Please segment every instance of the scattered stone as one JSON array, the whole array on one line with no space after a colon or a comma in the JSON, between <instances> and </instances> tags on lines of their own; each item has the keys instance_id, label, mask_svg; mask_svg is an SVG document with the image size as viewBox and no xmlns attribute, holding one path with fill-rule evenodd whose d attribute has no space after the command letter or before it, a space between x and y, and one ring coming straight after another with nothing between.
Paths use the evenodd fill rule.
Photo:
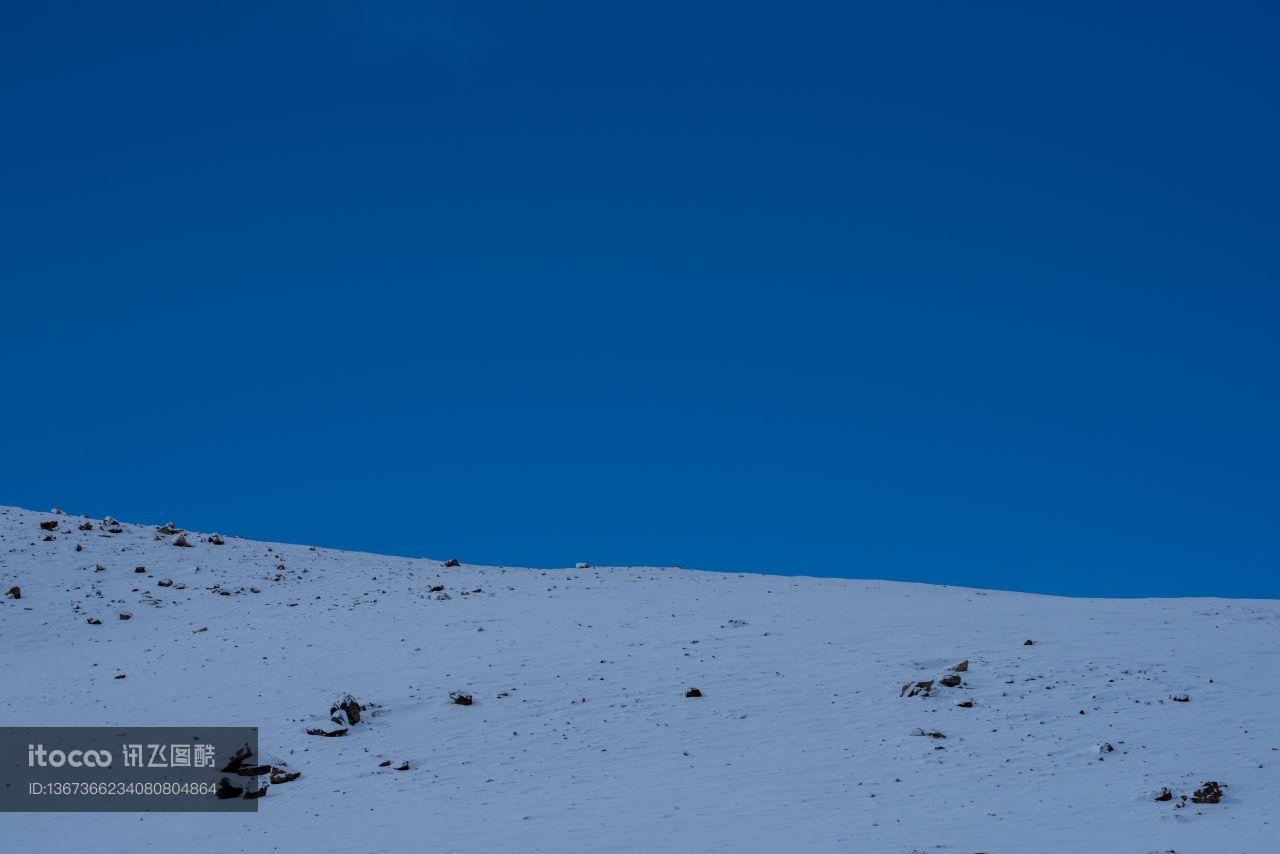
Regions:
<instances>
[{"instance_id":1,"label":"scattered stone","mask_svg":"<svg viewBox=\"0 0 1280 854\"><path fill-rule=\"evenodd\" d=\"M585 569L593 567L589 562L579 562L575 564L575 569Z\"/></svg>"},{"instance_id":2,"label":"scattered stone","mask_svg":"<svg viewBox=\"0 0 1280 854\"><path fill-rule=\"evenodd\" d=\"M182 533L182 529L176 528L171 520L167 524L156 527L156 531L161 534L167 536Z\"/></svg>"},{"instance_id":3,"label":"scattered stone","mask_svg":"<svg viewBox=\"0 0 1280 854\"><path fill-rule=\"evenodd\" d=\"M260 588L255 587L251 587L249 592L257 594L261 592Z\"/></svg>"},{"instance_id":4,"label":"scattered stone","mask_svg":"<svg viewBox=\"0 0 1280 854\"><path fill-rule=\"evenodd\" d=\"M22 598L22 592L20 586L13 586L7 591L5 595L7 598L11 598L17 600Z\"/></svg>"},{"instance_id":5,"label":"scattered stone","mask_svg":"<svg viewBox=\"0 0 1280 854\"><path fill-rule=\"evenodd\" d=\"M127 678L127 675L122 673L123 674L117 674L114 678L114 679L119 680Z\"/></svg>"},{"instance_id":6,"label":"scattered stone","mask_svg":"<svg viewBox=\"0 0 1280 854\"><path fill-rule=\"evenodd\" d=\"M162 579L157 581L157 586L162 587L172 587L174 583L172 579Z\"/></svg>"},{"instance_id":7,"label":"scattered stone","mask_svg":"<svg viewBox=\"0 0 1280 854\"><path fill-rule=\"evenodd\" d=\"M181 534L173 541L172 545L176 547L181 547L188 548L192 547L191 543L186 538L185 534Z\"/></svg>"},{"instance_id":8,"label":"scattered stone","mask_svg":"<svg viewBox=\"0 0 1280 854\"><path fill-rule=\"evenodd\" d=\"M428 587L428 593L436 593L440 592L444 590L444 585L433 585Z\"/></svg>"},{"instance_id":9,"label":"scattered stone","mask_svg":"<svg viewBox=\"0 0 1280 854\"><path fill-rule=\"evenodd\" d=\"M146 568L143 566L136 566L134 572L141 574L146 572Z\"/></svg>"},{"instance_id":10,"label":"scattered stone","mask_svg":"<svg viewBox=\"0 0 1280 854\"><path fill-rule=\"evenodd\" d=\"M904 696L908 697L921 696L926 697L930 696L934 682L933 680L926 680L913 683L911 682L905 683L900 691L900 697Z\"/></svg>"},{"instance_id":11,"label":"scattered stone","mask_svg":"<svg viewBox=\"0 0 1280 854\"><path fill-rule=\"evenodd\" d=\"M209 535L206 539L207 542L214 545L224 545L225 541L218 533L214 533Z\"/></svg>"},{"instance_id":12,"label":"scattered stone","mask_svg":"<svg viewBox=\"0 0 1280 854\"><path fill-rule=\"evenodd\" d=\"M1193 803L1204 804L1218 804L1224 795L1223 788L1217 781L1207 781L1194 791L1191 799Z\"/></svg>"},{"instance_id":13,"label":"scattered stone","mask_svg":"<svg viewBox=\"0 0 1280 854\"><path fill-rule=\"evenodd\" d=\"M52 521L40 522L39 527L45 531L52 531L58 528L58 520L50 520Z\"/></svg>"},{"instance_id":14,"label":"scattered stone","mask_svg":"<svg viewBox=\"0 0 1280 854\"><path fill-rule=\"evenodd\" d=\"M215 793L218 799L231 799L239 797L243 794L244 790L242 787L235 786L227 777L223 777L216 786Z\"/></svg>"},{"instance_id":15,"label":"scattered stone","mask_svg":"<svg viewBox=\"0 0 1280 854\"><path fill-rule=\"evenodd\" d=\"M971 708L975 705L972 700L966 700L956 704L957 707L966 708Z\"/></svg>"},{"instance_id":16,"label":"scattered stone","mask_svg":"<svg viewBox=\"0 0 1280 854\"><path fill-rule=\"evenodd\" d=\"M378 767L388 767L392 764L390 759L380 762Z\"/></svg>"},{"instance_id":17,"label":"scattered stone","mask_svg":"<svg viewBox=\"0 0 1280 854\"><path fill-rule=\"evenodd\" d=\"M132 615L129 613L120 613L118 616L121 621L125 621L130 620Z\"/></svg>"},{"instance_id":18,"label":"scattered stone","mask_svg":"<svg viewBox=\"0 0 1280 854\"><path fill-rule=\"evenodd\" d=\"M347 693L340 696L331 706L329 713L331 722L340 724L345 723L352 725L359 723L361 718L360 714L362 707L351 694Z\"/></svg>"},{"instance_id":19,"label":"scattered stone","mask_svg":"<svg viewBox=\"0 0 1280 854\"><path fill-rule=\"evenodd\" d=\"M193 633L199 633L206 632L208 631L208 627L201 627L193 631Z\"/></svg>"},{"instance_id":20,"label":"scattered stone","mask_svg":"<svg viewBox=\"0 0 1280 854\"><path fill-rule=\"evenodd\" d=\"M1185 693L1180 694L1172 695L1171 694L1170 699L1175 702L1189 702L1189 695Z\"/></svg>"},{"instance_id":21,"label":"scattered stone","mask_svg":"<svg viewBox=\"0 0 1280 854\"><path fill-rule=\"evenodd\" d=\"M93 528L93 524L87 521L78 526L78 530L83 531L91 531Z\"/></svg>"},{"instance_id":22,"label":"scattered stone","mask_svg":"<svg viewBox=\"0 0 1280 854\"><path fill-rule=\"evenodd\" d=\"M118 534L123 532L123 529L119 522L110 516L106 516L100 524L100 527L109 534Z\"/></svg>"},{"instance_id":23,"label":"scattered stone","mask_svg":"<svg viewBox=\"0 0 1280 854\"><path fill-rule=\"evenodd\" d=\"M1153 799L1159 802L1172 800L1173 794L1169 788L1163 787L1158 795Z\"/></svg>"},{"instance_id":24,"label":"scattered stone","mask_svg":"<svg viewBox=\"0 0 1280 854\"><path fill-rule=\"evenodd\" d=\"M348 728L327 729L320 727L308 728L306 731L308 735L330 737L337 737L344 736L348 733Z\"/></svg>"},{"instance_id":25,"label":"scattered stone","mask_svg":"<svg viewBox=\"0 0 1280 854\"><path fill-rule=\"evenodd\" d=\"M961 677L954 675L947 675L939 679L938 682L945 687L958 687L961 683Z\"/></svg>"},{"instance_id":26,"label":"scattered stone","mask_svg":"<svg viewBox=\"0 0 1280 854\"><path fill-rule=\"evenodd\" d=\"M246 760L253 756L252 751L246 743L245 745L235 751L224 767L219 770L224 773L234 773L243 766Z\"/></svg>"},{"instance_id":27,"label":"scattered stone","mask_svg":"<svg viewBox=\"0 0 1280 854\"><path fill-rule=\"evenodd\" d=\"M393 770L398 771L407 771L410 767L409 763L406 761L400 765L395 767Z\"/></svg>"},{"instance_id":28,"label":"scattered stone","mask_svg":"<svg viewBox=\"0 0 1280 854\"><path fill-rule=\"evenodd\" d=\"M691 688L686 691L685 698L699 698L703 696L702 692L697 688Z\"/></svg>"},{"instance_id":29,"label":"scattered stone","mask_svg":"<svg viewBox=\"0 0 1280 854\"><path fill-rule=\"evenodd\" d=\"M951 671L958 672L966 672L969 667L969 661L966 659L950 668Z\"/></svg>"},{"instance_id":30,"label":"scattered stone","mask_svg":"<svg viewBox=\"0 0 1280 854\"><path fill-rule=\"evenodd\" d=\"M1028 639L1024 641L1023 645L1026 646L1030 646L1035 644L1035 643L1032 639Z\"/></svg>"},{"instance_id":31,"label":"scattered stone","mask_svg":"<svg viewBox=\"0 0 1280 854\"><path fill-rule=\"evenodd\" d=\"M456 567L460 567L461 565L459 561L451 558L443 563L441 566L451 568Z\"/></svg>"},{"instance_id":32,"label":"scattered stone","mask_svg":"<svg viewBox=\"0 0 1280 854\"><path fill-rule=\"evenodd\" d=\"M473 705L473 698L470 694L459 692L450 692L449 696L453 704L465 706Z\"/></svg>"},{"instance_id":33,"label":"scattered stone","mask_svg":"<svg viewBox=\"0 0 1280 854\"><path fill-rule=\"evenodd\" d=\"M259 765L242 765L235 769L234 773L243 777L253 777L266 775L272 772L272 766L268 764L263 764Z\"/></svg>"},{"instance_id":34,"label":"scattered stone","mask_svg":"<svg viewBox=\"0 0 1280 854\"><path fill-rule=\"evenodd\" d=\"M43 541L48 542L54 541L56 539L51 533L43 537Z\"/></svg>"},{"instance_id":35,"label":"scattered stone","mask_svg":"<svg viewBox=\"0 0 1280 854\"><path fill-rule=\"evenodd\" d=\"M1114 752L1114 746L1109 743L1103 743L1099 745L1098 750L1101 753L1109 753Z\"/></svg>"},{"instance_id":36,"label":"scattered stone","mask_svg":"<svg viewBox=\"0 0 1280 854\"><path fill-rule=\"evenodd\" d=\"M83 544L79 543L77 543L75 547L75 552L79 552L83 551Z\"/></svg>"},{"instance_id":37,"label":"scattered stone","mask_svg":"<svg viewBox=\"0 0 1280 854\"><path fill-rule=\"evenodd\" d=\"M301 772L288 772L283 769L277 768L273 768L269 780L272 785L277 785L294 781L301 776Z\"/></svg>"},{"instance_id":38,"label":"scattered stone","mask_svg":"<svg viewBox=\"0 0 1280 854\"><path fill-rule=\"evenodd\" d=\"M86 622L90 625L101 625L101 620L97 618L91 618L88 618Z\"/></svg>"}]
</instances>

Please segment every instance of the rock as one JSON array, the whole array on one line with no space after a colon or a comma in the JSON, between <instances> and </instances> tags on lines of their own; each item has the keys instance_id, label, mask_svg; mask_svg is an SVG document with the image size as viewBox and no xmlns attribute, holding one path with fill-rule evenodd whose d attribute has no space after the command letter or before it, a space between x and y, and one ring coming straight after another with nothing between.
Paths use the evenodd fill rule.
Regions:
<instances>
[{"instance_id":1,"label":"rock","mask_svg":"<svg viewBox=\"0 0 1280 854\"><path fill-rule=\"evenodd\" d=\"M440 592L444 590L444 585L433 585L428 587L428 593L436 593Z\"/></svg>"},{"instance_id":2,"label":"rock","mask_svg":"<svg viewBox=\"0 0 1280 854\"><path fill-rule=\"evenodd\" d=\"M1099 745L1098 750L1099 753L1107 753L1114 752L1114 748L1112 744L1108 743L1103 743Z\"/></svg>"},{"instance_id":3,"label":"rock","mask_svg":"<svg viewBox=\"0 0 1280 854\"><path fill-rule=\"evenodd\" d=\"M961 677L954 675L947 675L939 679L938 682L945 687L958 687L961 683Z\"/></svg>"},{"instance_id":4,"label":"rock","mask_svg":"<svg viewBox=\"0 0 1280 854\"><path fill-rule=\"evenodd\" d=\"M914 737L925 737L925 731L921 728L917 727L912 731L910 735Z\"/></svg>"},{"instance_id":5,"label":"rock","mask_svg":"<svg viewBox=\"0 0 1280 854\"><path fill-rule=\"evenodd\" d=\"M456 567L460 567L461 565L459 561L451 558L443 563L442 566L451 568Z\"/></svg>"},{"instance_id":6,"label":"rock","mask_svg":"<svg viewBox=\"0 0 1280 854\"><path fill-rule=\"evenodd\" d=\"M230 799L239 797L244 793L244 788L233 785L228 777L223 777L216 786L215 793L218 799Z\"/></svg>"},{"instance_id":7,"label":"rock","mask_svg":"<svg viewBox=\"0 0 1280 854\"><path fill-rule=\"evenodd\" d=\"M78 530L83 531L91 531L93 528L93 524L87 521L78 526Z\"/></svg>"},{"instance_id":8,"label":"rock","mask_svg":"<svg viewBox=\"0 0 1280 854\"><path fill-rule=\"evenodd\" d=\"M575 564L575 569L585 569L593 567L589 562L579 562Z\"/></svg>"},{"instance_id":9,"label":"rock","mask_svg":"<svg viewBox=\"0 0 1280 854\"><path fill-rule=\"evenodd\" d=\"M83 551L83 544L77 543L75 547L75 552L79 552Z\"/></svg>"},{"instance_id":10,"label":"rock","mask_svg":"<svg viewBox=\"0 0 1280 854\"><path fill-rule=\"evenodd\" d=\"M174 583L171 579L162 579L157 581L157 586L162 587L172 587Z\"/></svg>"},{"instance_id":11,"label":"rock","mask_svg":"<svg viewBox=\"0 0 1280 854\"><path fill-rule=\"evenodd\" d=\"M141 574L146 572L146 568L143 566L136 566L134 572Z\"/></svg>"},{"instance_id":12,"label":"rock","mask_svg":"<svg viewBox=\"0 0 1280 854\"><path fill-rule=\"evenodd\" d=\"M223 773L231 773L235 772L242 767L246 760L253 756L252 751L246 743L245 745L235 751L224 767L220 769Z\"/></svg>"},{"instance_id":13,"label":"rock","mask_svg":"<svg viewBox=\"0 0 1280 854\"><path fill-rule=\"evenodd\" d=\"M345 727L341 728L328 729L321 727L315 727L306 729L308 735L328 737L336 737L345 736L349 730Z\"/></svg>"},{"instance_id":14,"label":"rock","mask_svg":"<svg viewBox=\"0 0 1280 854\"><path fill-rule=\"evenodd\" d=\"M88 618L86 622L90 625L101 625L101 620L97 618Z\"/></svg>"},{"instance_id":15,"label":"rock","mask_svg":"<svg viewBox=\"0 0 1280 854\"><path fill-rule=\"evenodd\" d=\"M249 800L257 799L263 797L267 792L268 786L264 786L254 789L252 788L244 792L243 797L244 799Z\"/></svg>"},{"instance_id":16,"label":"rock","mask_svg":"<svg viewBox=\"0 0 1280 854\"><path fill-rule=\"evenodd\" d=\"M933 680L923 680L925 681L909 682L904 684L900 691L900 697L907 696L907 697L922 696L927 697L931 695L932 688L934 683Z\"/></svg>"},{"instance_id":17,"label":"rock","mask_svg":"<svg viewBox=\"0 0 1280 854\"><path fill-rule=\"evenodd\" d=\"M703 696L702 692L697 688L691 688L686 691L685 698L699 698Z\"/></svg>"},{"instance_id":18,"label":"rock","mask_svg":"<svg viewBox=\"0 0 1280 854\"><path fill-rule=\"evenodd\" d=\"M121 621L125 621L130 620L132 615L128 613L121 613L117 615Z\"/></svg>"},{"instance_id":19,"label":"rock","mask_svg":"<svg viewBox=\"0 0 1280 854\"><path fill-rule=\"evenodd\" d=\"M1218 804L1224 795L1223 788L1217 781L1207 781L1194 791L1191 799L1193 803L1204 804Z\"/></svg>"},{"instance_id":20,"label":"rock","mask_svg":"<svg viewBox=\"0 0 1280 854\"><path fill-rule=\"evenodd\" d=\"M1170 699L1175 702L1183 702L1181 703L1189 702L1189 695L1185 693L1181 694L1171 695Z\"/></svg>"},{"instance_id":21,"label":"rock","mask_svg":"<svg viewBox=\"0 0 1280 854\"><path fill-rule=\"evenodd\" d=\"M181 534L172 542L172 546L188 548L192 547L191 543L186 539L185 534Z\"/></svg>"},{"instance_id":22,"label":"rock","mask_svg":"<svg viewBox=\"0 0 1280 854\"><path fill-rule=\"evenodd\" d=\"M971 708L975 705L972 700L966 700L956 704L957 707L964 708Z\"/></svg>"},{"instance_id":23,"label":"rock","mask_svg":"<svg viewBox=\"0 0 1280 854\"><path fill-rule=\"evenodd\" d=\"M48 542L54 541L55 537L51 534L49 534L43 537L43 541Z\"/></svg>"},{"instance_id":24,"label":"rock","mask_svg":"<svg viewBox=\"0 0 1280 854\"><path fill-rule=\"evenodd\" d=\"M253 777L266 775L272 772L272 766L268 764L263 764L259 765L242 765L235 769L234 773L243 777Z\"/></svg>"},{"instance_id":25,"label":"rock","mask_svg":"<svg viewBox=\"0 0 1280 854\"><path fill-rule=\"evenodd\" d=\"M331 721L339 724L346 723L351 726L359 723L361 718L360 714L362 707L351 694L347 693L342 695L332 704L329 712Z\"/></svg>"},{"instance_id":26,"label":"rock","mask_svg":"<svg viewBox=\"0 0 1280 854\"><path fill-rule=\"evenodd\" d=\"M102 520L100 527L109 534L117 534L122 533L123 529L119 522L109 515Z\"/></svg>"},{"instance_id":27,"label":"rock","mask_svg":"<svg viewBox=\"0 0 1280 854\"><path fill-rule=\"evenodd\" d=\"M171 520L166 524L156 528L157 532L163 535L173 535L182 533L182 529L176 528Z\"/></svg>"},{"instance_id":28,"label":"rock","mask_svg":"<svg viewBox=\"0 0 1280 854\"><path fill-rule=\"evenodd\" d=\"M406 761L400 765L395 767L393 770L398 771L407 771L410 767L409 763Z\"/></svg>"},{"instance_id":29,"label":"rock","mask_svg":"<svg viewBox=\"0 0 1280 854\"><path fill-rule=\"evenodd\" d=\"M449 696L453 704L465 706L473 705L473 698L470 694L459 692L450 692Z\"/></svg>"},{"instance_id":30,"label":"rock","mask_svg":"<svg viewBox=\"0 0 1280 854\"><path fill-rule=\"evenodd\" d=\"M11 598L17 600L22 598L22 592L20 586L13 586L7 591L5 595L7 598Z\"/></svg>"},{"instance_id":31,"label":"rock","mask_svg":"<svg viewBox=\"0 0 1280 854\"><path fill-rule=\"evenodd\" d=\"M945 739L946 737L942 732L934 730L936 731L930 731L925 734L929 737L936 739Z\"/></svg>"},{"instance_id":32,"label":"rock","mask_svg":"<svg viewBox=\"0 0 1280 854\"><path fill-rule=\"evenodd\" d=\"M207 542L214 545L224 545L225 541L218 533L214 533L209 535L206 539Z\"/></svg>"},{"instance_id":33,"label":"rock","mask_svg":"<svg viewBox=\"0 0 1280 854\"><path fill-rule=\"evenodd\" d=\"M966 672L969 667L969 661L966 659L948 669L955 672Z\"/></svg>"},{"instance_id":34,"label":"rock","mask_svg":"<svg viewBox=\"0 0 1280 854\"><path fill-rule=\"evenodd\" d=\"M273 768L269 780L272 785L277 785L291 782L297 779L301 776L301 772L288 772L283 769L277 768Z\"/></svg>"},{"instance_id":35,"label":"rock","mask_svg":"<svg viewBox=\"0 0 1280 854\"><path fill-rule=\"evenodd\" d=\"M48 521L39 523L40 528L45 531L51 531L56 530L59 524L57 520Z\"/></svg>"},{"instance_id":36,"label":"rock","mask_svg":"<svg viewBox=\"0 0 1280 854\"><path fill-rule=\"evenodd\" d=\"M201 633L206 632L208 631L208 627L201 627L193 631L193 633Z\"/></svg>"},{"instance_id":37,"label":"rock","mask_svg":"<svg viewBox=\"0 0 1280 854\"><path fill-rule=\"evenodd\" d=\"M390 759L380 762L378 767L388 767L392 764Z\"/></svg>"},{"instance_id":38,"label":"rock","mask_svg":"<svg viewBox=\"0 0 1280 854\"><path fill-rule=\"evenodd\" d=\"M120 673L122 674L119 674L115 675L114 679L119 680L127 678L127 674Z\"/></svg>"},{"instance_id":39,"label":"rock","mask_svg":"<svg viewBox=\"0 0 1280 854\"><path fill-rule=\"evenodd\" d=\"M1034 645L1035 641L1028 639L1024 641L1023 645L1025 646L1029 646Z\"/></svg>"},{"instance_id":40,"label":"rock","mask_svg":"<svg viewBox=\"0 0 1280 854\"><path fill-rule=\"evenodd\" d=\"M1173 795L1170 789L1165 786L1158 795L1153 799L1156 801L1172 801Z\"/></svg>"}]
</instances>

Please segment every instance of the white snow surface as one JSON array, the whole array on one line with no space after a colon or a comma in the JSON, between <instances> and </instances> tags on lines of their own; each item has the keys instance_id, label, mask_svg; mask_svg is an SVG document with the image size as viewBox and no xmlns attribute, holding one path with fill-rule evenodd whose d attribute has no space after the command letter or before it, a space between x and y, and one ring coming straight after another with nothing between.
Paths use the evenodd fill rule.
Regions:
<instances>
[{"instance_id":1,"label":"white snow surface","mask_svg":"<svg viewBox=\"0 0 1280 854\"><path fill-rule=\"evenodd\" d=\"M0 814L0 848L24 852L183 851L769 851L781 849L869 852L1275 852L1280 824L1280 602L1269 600L1067 598L893 582L617 567L546 570L474 566L227 538L220 547L188 530L192 548L177 548L152 525L124 525L120 534L76 530L83 518L0 507L0 591L20 585L22 599L0 598L1 725L258 725L262 758L302 772L300 780L271 787L255 814ZM381 708L341 738L316 738L303 732L343 691ZM936 687L929 697L899 697L904 682L938 677L963 658L971 663L959 688ZM1228 786L1220 804L1178 804L1208 779ZM450 691L471 692L474 706L453 705ZM1175 792L1171 803L1152 800L1163 786ZM911 735L916 728L942 732L946 739ZM58 520L50 542L38 523Z\"/></svg>"}]
</instances>

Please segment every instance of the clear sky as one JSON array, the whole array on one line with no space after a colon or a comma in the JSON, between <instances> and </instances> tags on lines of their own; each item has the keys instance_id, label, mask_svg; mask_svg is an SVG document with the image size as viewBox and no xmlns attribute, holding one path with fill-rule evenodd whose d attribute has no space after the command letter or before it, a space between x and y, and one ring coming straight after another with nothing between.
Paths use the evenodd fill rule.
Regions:
<instances>
[{"instance_id":1,"label":"clear sky","mask_svg":"<svg viewBox=\"0 0 1280 854\"><path fill-rule=\"evenodd\" d=\"M562 567L575 561L898 579L1085 595L1280 595L1280 60L1278 15L1270 3L333 3L5 3L0 14L0 354L0 501L264 538L489 563Z\"/></svg>"}]
</instances>

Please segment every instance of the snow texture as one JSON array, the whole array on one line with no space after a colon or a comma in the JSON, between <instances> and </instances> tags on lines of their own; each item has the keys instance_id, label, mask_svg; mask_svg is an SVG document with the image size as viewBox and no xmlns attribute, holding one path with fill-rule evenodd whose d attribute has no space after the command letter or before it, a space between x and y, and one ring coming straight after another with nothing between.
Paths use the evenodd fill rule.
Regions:
<instances>
[{"instance_id":1,"label":"snow texture","mask_svg":"<svg viewBox=\"0 0 1280 854\"><path fill-rule=\"evenodd\" d=\"M251 541L186 530L187 549L153 525L102 525L102 520L0 507L0 590L21 587L21 598L0 598L1 724L258 725L263 760L301 772L300 779L270 788L255 814L7 814L0 817L3 850L29 852L817 850L871 852L1263 852L1276 850L1280 773L1280 602L1206 599L1092 600L875 581L614 567L550 570L482 567ZM347 691L367 708L343 738L308 736ZM1210 779L1227 787L1218 805L1182 799ZM904 684L931 681L930 689L902 697Z\"/></svg>"}]
</instances>

